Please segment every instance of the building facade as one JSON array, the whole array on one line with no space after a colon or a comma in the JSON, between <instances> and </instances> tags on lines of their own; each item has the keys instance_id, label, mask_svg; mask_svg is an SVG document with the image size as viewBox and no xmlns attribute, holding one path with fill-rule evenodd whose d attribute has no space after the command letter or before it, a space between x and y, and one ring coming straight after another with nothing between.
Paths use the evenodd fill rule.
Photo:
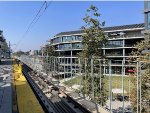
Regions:
<instances>
[{"instance_id":1,"label":"building facade","mask_svg":"<svg viewBox=\"0 0 150 113\"><path fill-rule=\"evenodd\" d=\"M106 57L108 59L112 60L112 74L118 75L121 74L122 66L121 62L119 62L123 60L126 61L130 56L131 51L134 49L134 45L144 39L142 32L145 28L144 23L139 24L125 25L121 26L107 27L104 28L104 32L108 37L108 44L104 47L102 48L103 52L103 53ZM50 40L50 45L55 47L55 52L57 52L58 56L58 58L62 58L67 57L63 62L69 65L72 64L72 69L74 69L75 61L78 57L78 53L82 51L82 35L85 33L81 30L77 30L79 31L74 31L62 32L56 35L52 38ZM108 74L108 67L105 67L104 65L104 74ZM126 70L126 74L127 74L129 69L127 67ZM67 61L68 57L70 59Z\"/></svg>"}]
</instances>

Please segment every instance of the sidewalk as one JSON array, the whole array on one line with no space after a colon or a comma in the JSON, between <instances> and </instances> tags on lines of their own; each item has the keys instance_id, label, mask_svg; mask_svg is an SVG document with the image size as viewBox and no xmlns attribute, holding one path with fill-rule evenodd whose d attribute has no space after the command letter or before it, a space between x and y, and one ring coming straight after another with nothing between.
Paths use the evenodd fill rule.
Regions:
<instances>
[{"instance_id":1,"label":"sidewalk","mask_svg":"<svg viewBox=\"0 0 150 113\"><path fill-rule=\"evenodd\" d=\"M11 72L12 74L11 69L11 64L10 62L12 61L8 60L3 60L5 61L0 62L0 74L1 72L0 77L0 113L12 113L12 95L11 80L12 79Z\"/></svg>"}]
</instances>

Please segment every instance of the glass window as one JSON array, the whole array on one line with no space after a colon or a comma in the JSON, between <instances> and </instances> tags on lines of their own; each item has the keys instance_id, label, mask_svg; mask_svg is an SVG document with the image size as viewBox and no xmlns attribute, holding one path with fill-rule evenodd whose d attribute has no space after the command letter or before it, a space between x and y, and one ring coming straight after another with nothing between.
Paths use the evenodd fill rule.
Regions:
<instances>
[{"instance_id":1,"label":"glass window","mask_svg":"<svg viewBox=\"0 0 150 113\"><path fill-rule=\"evenodd\" d=\"M82 41L82 37L80 36L75 36L75 40L78 41Z\"/></svg>"},{"instance_id":2,"label":"glass window","mask_svg":"<svg viewBox=\"0 0 150 113\"><path fill-rule=\"evenodd\" d=\"M59 42L62 42L62 37L59 37Z\"/></svg>"},{"instance_id":3,"label":"glass window","mask_svg":"<svg viewBox=\"0 0 150 113\"><path fill-rule=\"evenodd\" d=\"M65 44L65 49L71 49L72 48L71 44Z\"/></svg>"},{"instance_id":4,"label":"glass window","mask_svg":"<svg viewBox=\"0 0 150 113\"><path fill-rule=\"evenodd\" d=\"M63 46L64 45L59 45L59 50L62 50Z\"/></svg>"},{"instance_id":5,"label":"glass window","mask_svg":"<svg viewBox=\"0 0 150 113\"><path fill-rule=\"evenodd\" d=\"M70 44L62 44L64 45L59 45L59 50L65 50L72 49L72 45Z\"/></svg>"},{"instance_id":6,"label":"glass window","mask_svg":"<svg viewBox=\"0 0 150 113\"><path fill-rule=\"evenodd\" d=\"M72 40L74 41L75 40L75 36L72 36Z\"/></svg>"},{"instance_id":7,"label":"glass window","mask_svg":"<svg viewBox=\"0 0 150 113\"><path fill-rule=\"evenodd\" d=\"M107 45L105 46L108 47L122 47L123 45L123 41L109 41Z\"/></svg>"},{"instance_id":8,"label":"glass window","mask_svg":"<svg viewBox=\"0 0 150 113\"><path fill-rule=\"evenodd\" d=\"M68 36L67 39L70 43L72 40L72 36Z\"/></svg>"},{"instance_id":9,"label":"glass window","mask_svg":"<svg viewBox=\"0 0 150 113\"><path fill-rule=\"evenodd\" d=\"M65 42L66 38L65 36L63 37L62 38L62 42Z\"/></svg>"},{"instance_id":10,"label":"glass window","mask_svg":"<svg viewBox=\"0 0 150 113\"><path fill-rule=\"evenodd\" d=\"M61 41L61 37L56 37L58 38L53 39L53 43L60 43Z\"/></svg>"},{"instance_id":11,"label":"glass window","mask_svg":"<svg viewBox=\"0 0 150 113\"><path fill-rule=\"evenodd\" d=\"M65 36L63 37L62 38L62 42L70 42L74 39L73 38L72 36Z\"/></svg>"},{"instance_id":12,"label":"glass window","mask_svg":"<svg viewBox=\"0 0 150 113\"><path fill-rule=\"evenodd\" d=\"M74 43L76 44L72 44L72 48L75 49L81 49L82 48L82 44L80 43Z\"/></svg>"}]
</instances>

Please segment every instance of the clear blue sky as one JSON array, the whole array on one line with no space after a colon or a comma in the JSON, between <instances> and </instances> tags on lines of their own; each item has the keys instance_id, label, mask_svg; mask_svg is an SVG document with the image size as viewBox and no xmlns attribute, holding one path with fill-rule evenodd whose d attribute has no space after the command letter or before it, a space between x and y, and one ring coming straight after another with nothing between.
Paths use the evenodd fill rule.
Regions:
<instances>
[{"instance_id":1,"label":"clear blue sky","mask_svg":"<svg viewBox=\"0 0 150 113\"><path fill-rule=\"evenodd\" d=\"M53 1L44 14L21 43L20 44L17 49L18 50L28 51L27 50L39 49L41 45L45 44L48 39L52 37L56 34L60 32L74 30L78 30L84 24L82 20L82 19L85 15L86 9L92 4L96 5L98 7L101 14L101 20L106 22L106 26L112 26L130 24L139 23L143 23L144 21L144 17L143 13L144 3L141 1L136 2L126 1L122 2L122 1L113 2L115 1L108 2L110 1L102 2L103 1L96 2L90 1L92 2L79 2L81 1L76 2L70 1L72 2L63 2ZM44 1L37 2L33 2L30 1L26 2L0 2L0 29L4 31L4 35L8 43L9 40L12 44L16 44L20 39L27 28L27 27L41 6L43 2ZM14 47L13 45L12 48Z\"/></svg>"}]
</instances>

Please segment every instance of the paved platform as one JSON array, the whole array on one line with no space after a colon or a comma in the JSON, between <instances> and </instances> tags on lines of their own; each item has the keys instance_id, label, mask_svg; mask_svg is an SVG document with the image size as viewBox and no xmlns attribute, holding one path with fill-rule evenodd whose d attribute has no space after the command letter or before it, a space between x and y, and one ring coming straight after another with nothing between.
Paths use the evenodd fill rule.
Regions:
<instances>
[{"instance_id":1,"label":"paved platform","mask_svg":"<svg viewBox=\"0 0 150 113\"><path fill-rule=\"evenodd\" d=\"M12 113L12 94L11 81L12 77L11 74L12 76L11 67L11 61L10 59L8 60L2 60L0 63L0 113Z\"/></svg>"}]
</instances>

